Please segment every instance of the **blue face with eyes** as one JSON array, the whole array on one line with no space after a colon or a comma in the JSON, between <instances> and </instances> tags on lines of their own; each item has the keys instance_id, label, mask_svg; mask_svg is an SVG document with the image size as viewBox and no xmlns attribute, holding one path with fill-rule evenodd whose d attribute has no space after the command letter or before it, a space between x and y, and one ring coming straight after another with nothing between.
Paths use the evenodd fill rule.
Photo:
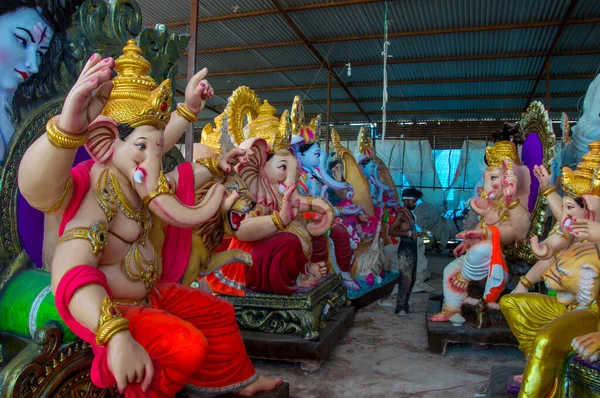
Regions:
<instances>
[{"instance_id":1,"label":"blue face with eyes","mask_svg":"<svg viewBox=\"0 0 600 398\"><path fill-rule=\"evenodd\" d=\"M309 149L305 152L301 154L302 165L308 168L314 168L320 166L320 158L322 155L320 147L318 143L313 143Z\"/></svg>"},{"instance_id":2,"label":"blue face with eyes","mask_svg":"<svg viewBox=\"0 0 600 398\"><path fill-rule=\"evenodd\" d=\"M375 163L371 159L366 165L362 166L363 172L367 178L373 176L375 173Z\"/></svg>"},{"instance_id":3,"label":"blue face with eyes","mask_svg":"<svg viewBox=\"0 0 600 398\"><path fill-rule=\"evenodd\" d=\"M35 9L22 7L14 11L0 15L0 91L10 95L15 92L19 84L38 71L43 57L48 50L50 42L53 38L54 32Z\"/></svg>"}]
</instances>

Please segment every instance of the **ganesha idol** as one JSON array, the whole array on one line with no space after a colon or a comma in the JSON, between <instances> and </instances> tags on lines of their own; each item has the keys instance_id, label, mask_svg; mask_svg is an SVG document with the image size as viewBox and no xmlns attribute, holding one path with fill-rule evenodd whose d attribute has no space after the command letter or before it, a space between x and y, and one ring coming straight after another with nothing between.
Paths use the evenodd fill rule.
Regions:
<instances>
[{"instance_id":1,"label":"ganesha idol","mask_svg":"<svg viewBox=\"0 0 600 398\"><path fill-rule=\"evenodd\" d=\"M394 181L384 163L377 156L370 137L365 128L362 127L358 136L358 152L356 155L356 159L369 183L369 190L374 208L374 215L376 220L383 220L387 214L393 207L398 205L399 201ZM371 226L371 233L375 229Z\"/></svg>"},{"instance_id":2,"label":"ganesha idol","mask_svg":"<svg viewBox=\"0 0 600 398\"><path fill-rule=\"evenodd\" d=\"M558 223L547 239L539 244L534 251L546 261L537 263L520 282L530 288L532 284L544 280L547 286L558 292L554 297L536 293L521 293L506 295L500 301L500 308L528 361L522 380L520 397L535 397L540 396L555 397L562 396L558 387L566 358L571 351L572 339L596 330L597 312L596 296L598 292L598 250L587 242L600 242L600 184L596 176L600 163L600 140L589 144L590 149L574 171L564 166L561 176L561 183L565 196L561 199L553 187L548 187L549 177L545 169L537 170L542 187ZM596 349L584 352L588 358L595 353ZM591 348L592 344L586 344L578 348Z\"/></svg>"},{"instance_id":3,"label":"ganesha idol","mask_svg":"<svg viewBox=\"0 0 600 398\"><path fill-rule=\"evenodd\" d=\"M334 271L342 275L346 287L350 290L359 290L360 286L351 275L354 259L354 251L358 246L356 236L352 236L347 227L339 222L340 217L353 216L362 211L362 207L352 203L353 187L347 183L338 181L327 173L327 164L328 156L321 148L319 142L321 135L321 117L319 116L306 125L304 121L303 105L300 97L296 95L292 108L291 117L294 148L297 154L300 169L299 190L302 194L328 198L328 190L346 191L346 200L333 207L336 221L329 232L329 236L312 237L314 255L319 254L313 261L325 261L329 260ZM310 221L314 218L312 214L305 213L306 218Z\"/></svg>"},{"instance_id":4,"label":"ganesha idol","mask_svg":"<svg viewBox=\"0 0 600 398\"><path fill-rule=\"evenodd\" d=\"M515 145L512 141L502 140L487 148L485 158L488 167L484 173L484 186L479 189L479 197L470 201L471 209L481 217L477 229L463 232L457 235L465 239L454 252L459 256L444 269L443 280L444 304L441 312L429 318L434 322L448 321L453 315L459 313L463 302L471 302L466 291L470 281L485 281L484 300L489 308L496 308L498 299L503 291L508 278L508 268L502 251L504 247L517 241L526 239L531 225L531 217L527 206L531 181L529 169L522 165ZM470 304L477 305L476 301Z\"/></svg>"},{"instance_id":5,"label":"ganesha idol","mask_svg":"<svg viewBox=\"0 0 600 398\"><path fill-rule=\"evenodd\" d=\"M322 249L318 253L313 243L313 238L322 236L331 228L335 215L334 210L328 201L320 197L303 195L297 188L300 169L299 163L291 145L292 137L292 124L288 110L280 118L276 118L276 109L266 101L261 105L255 92L246 87L239 87L230 98L225 112L217 118L217 133L222 135L222 142L231 139L240 148L246 151L248 163L236 165L236 171L247 186L249 192L256 200L256 207L240 222L228 248L242 250L252 255L252 266L240 263L226 265L206 278L213 293L232 296L245 296L247 291L288 295L317 286L320 280L327 275L327 251ZM301 215L308 212L316 213L317 217L309 221ZM250 121L247 125L243 125L246 118Z\"/></svg>"},{"instance_id":6,"label":"ganesha idol","mask_svg":"<svg viewBox=\"0 0 600 398\"><path fill-rule=\"evenodd\" d=\"M172 92L169 78L158 85L148 74L151 67L134 40L129 40L118 60L92 55L66 98L61 114L47 122L46 132L27 149L19 168L19 190L31 206L61 218L51 269L52 289L58 314L73 333L91 345L95 356L89 374L93 383L100 388L115 387L127 397L151 396L172 397L186 386L197 392L216 394L236 390L246 395L276 387L282 380L259 377L247 356L231 304L201 291L177 284L187 263L176 261L177 247L169 247L171 256L161 256L149 241L154 216L171 226L189 230L206 222L220 210L227 211L239 197L237 193L228 194L222 184L213 185L199 204L194 206L194 191L215 178L212 168L186 162L167 175L162 170L162 154L177 142L188 125L196 120L212 90L204 78L205 69L192 78L186 89L184 102L171 114ZM243 161L244 150L237 150L223 158L218 167L225 173L231 160ZM92 159L71 168L79 146L85 146Z\"/></svg>"}]
</instances>

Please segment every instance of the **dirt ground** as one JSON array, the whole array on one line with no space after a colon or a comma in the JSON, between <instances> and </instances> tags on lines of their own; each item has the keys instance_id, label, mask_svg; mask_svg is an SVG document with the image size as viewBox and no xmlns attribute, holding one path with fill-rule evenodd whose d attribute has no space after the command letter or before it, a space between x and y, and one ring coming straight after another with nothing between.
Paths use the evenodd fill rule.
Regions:
<instances>
[{"instance_id":1,"label":"dirt ground","mask_svg":"<svg viewBox=\"0 0 600 398\"><path fill-rule=\"evenodd\" d=\"M390 397L405 398L463 398L484 397L492 364L504 364L510 366L524 366L524 359L516 347L493 347L486 350L474 350L466 345L448 345L447 353L442 357L428 352L425 322L425 313L428 293L414 293L411 297L411 313L408 317L398 318L393 313L395 300L392 296L381 303L375 303L357 312L354 326L337 346L333 357L322 364L321 369L314 373L303 372L298 364L257 360L255 364L260 374L280 375L290 384L291 396L297 398ZM452 258L439 256L428 256L431 279L426 282L441 292L441 277L443 268Z\"/></svg>"}]
</instances>

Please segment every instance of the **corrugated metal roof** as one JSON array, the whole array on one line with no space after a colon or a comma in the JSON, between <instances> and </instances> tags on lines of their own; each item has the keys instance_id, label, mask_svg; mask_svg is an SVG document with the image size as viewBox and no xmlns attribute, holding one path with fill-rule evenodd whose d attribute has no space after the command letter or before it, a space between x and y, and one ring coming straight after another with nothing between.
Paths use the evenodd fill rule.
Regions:
<instances>
[{"instance_id":1,"label":"corrugated metal roof","mask_svg":"<svg viewBox=\"0 0 600 398\"><path fill-rule=\"evenodd\" d=\"M390 33L439 31L435 34L394 37L390 39L392 60L406 60L410 62L388 65L388 93L391 98L413 98L413 101L389 101L389 120L488 120L517 119L521 112L506 113L498 111L523 109L569 4L569 0L550 0L543 2L528 2L520 0L389 0ZM274 12L271 0L201 0L199 18L224 17L217 21L199 24L198 50L228 49L197 55L197 69L206 66L213 73L264 69L272 72L255 74L242 73L226 76L208 76L212 84L218 92L230 92L242 84L254 88L262 99L290 105L278 106L279 113L290 106L295 95L300 95L306 100L306 113L325 113L327 94L326 86L328 71L306 45L300 44L258 49L243 49L247 46L302 41L279 13ZM383 34L385 3L381 2L289 11L290 17L309 40L334 40L313 45L321 56L336 65L334 72L375 122L381 120L382 74L382 39L360 37ZM587 52L581 55L551 56L550 104L552 117L560 117L561 110L581 108L581 97L600 66L600 23L567 24L554 52ZM189 20L189 0L174 0L167 3L156 0L139 0L146 25ZM340 122L362 122L367 119L334 80L331 92L333 120ZM600 20L599 0L579 0L570 18ZM454 33L452 29L551 22L554 26ZM284 7L319 5L332 0L279 0ZM546 87L544 74L536 89L534 99L545 100ZM224 106L228 94L220 94L209 101L210 106ZM235 15L269 9L268 15L253 15L240 18ZM179 74L186 74L187 62L185 57L178 61ZM170 33L187 33L188 25L169 28ZM352 63L352 75L348 76L341 64ZM296 66L313 68L288 71L276 70ZM180 91L185 88L185 79L175 82ZM506 58L512 54L536 55ZM578 115L577 110L568 112L575 119ZM393 114L393 112L418 112L413 114ZM461 56L471 60L452 60ZM497 57L493 59L475 59L478 57ZM351 36L353 40L335 40Z\"/></svg>"}]
</instances>

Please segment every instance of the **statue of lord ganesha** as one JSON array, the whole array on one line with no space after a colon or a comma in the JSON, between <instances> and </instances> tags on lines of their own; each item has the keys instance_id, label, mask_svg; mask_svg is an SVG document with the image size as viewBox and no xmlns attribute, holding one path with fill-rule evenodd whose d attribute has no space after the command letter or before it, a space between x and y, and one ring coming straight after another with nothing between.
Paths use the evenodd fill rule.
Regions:
<instances>
[{"instance_id":1,"label":"statue of lord ganesha","mask_svg":"<svg viewBox=\"0 0 600 398\"><path fill-rule=\"evenodd\" d=\"M291 120L294 146L301 169L298 189L302 194L315 196L329 199L331 190L344 191L346 195L354 195L354 188L346 182L338 181L329 174L327 165L328 157L320 148L319 140L321 136L321 120L320 116L312 120L308 125L304 125L304 114L303 105L300 97L296 96L292 107ZM341 274L345 285L350 290L359 290L360 286L351 274L355 258L354 251L358 246L355 236L350 235L352 231L339 220L349 217L354 217L363 212L361 205L354 204L351 198L344 198L347 200L339 201L334 208L335 220L328 237L324 236L312 237L313 250L321 252L327 255L335 272ZM304 213L310 222L313 215L309 213ZM320 259L320 261L328 261L326 256Z\"/></svg>"},{"instance_id":2,"label":"statue of lord ganesha","mask_svg":"<svg viewBox=\"0 0 600 398\"><path fill-rule=\"evenodd\" d=\"M458 257L445 268L443 278L444 304L441 312L432 316L430 320L434 322L448 321L453 315L459 313L461 305L467 298L468 282L486 280L484 299L489 307L495 308L508 278L508 269L502 251L506 245L526 238L530 228L530 214L526 206L529 193L530 177L528 168L520 165L520 160L515 143L502 139L486 149L485 159L488 167L484 174L484 187L479 188L479 197L470 202L471 208L482 218L476 230L461 232L457 237L465 239L454 252Z\"/></svg>"},{"instance_id":3,"label":"statue of lord ganesha","mask_svg":"<svg viewBox=\"0 0 600 398\"><path fill-rule=\"evenodd\" d=\"M517 386L522 382L519 397L561 397L561 379L566 359L571 350L572 339L590 332L596 332L598 307L595 301L600 285L598 281L598 253L596 245L588 245L589 241L600 242L600 222L594 220L600 220L600 190L596 175L600 162L600 141L589 143L590 152L585 155L575 171L566 167L562 169L561 184L566 195L561 199L553 187L548 187L549 177L544 167L537 170L540 185L558 222L558 228L550 232L549 237L539 245L531 245L546 260L538 262L520 282L528 288L534 283L542 280L557 293L556 297L535 293L515 293L503 296L500 302L500 308L528 361L523 376L517 376L512 384ZM581 347L587 359L596 353L596 349L590 351L591 344Z\"/></svg>"},{"instance_id":4,"label":"statue of lord ganesha","mask_svg":"<svg viewBox=\"0 0 600 398\"><path fill-rule=\"evenodd\" d=\"M277 110L266 101L261 105L254 91L246 87L240 87L231 95L225 112L216 119L217 127L215 133L222 134L224 140L228 136L242 149L246 150L248 163L236 165L236 170L248 187L249 192L256 198L256 208L241 221L228 249L240 249L252 254L252 267L239 263L226 265L206 278L213 292L226 295L244 296L246 288L255 292L287 295L295 293L300 287L310 288L318 285L318 280L327 275L327 250L315 251L312 238L321 236L331 229L334 218L334 210L328 201L320 197L302 195L297 189L300 167L291 143L292 137L292 126L288 110L278 119L275 115ZM300 213L315 212L317 217L309 223ZM246 116L250 122L244 126Z\"/></svg>"},{"instance_id":5,"label":"statue of lord ganesha","mask_svg":"<svg viewBox=\"0 0 600 398\"><path fill-rule=\"evenodd\" d=\"M246 353L231 304L203 292L174 283L180 279L185 266L172 274L172 259L162 261L149 242L153 214L166 223L183 228L192 228L206 222L220 210L230 208L238 197L237 193L228 194L222 185L215 183L198 206L188 206L179 201L183 191L191 192L215 178L209 167L187 163L165 176L162 169L162 154L176 143L188 124L194 121L213 91L204 77L208 71L203 70L191 79L185 93L185 101L171 114L171 82L167 79L159 85L147 74L151 67L134 40L129 40L118 60L92 55L65 101L61 114L48 122L46 132L28 148L20 164L18 181L20 191L31 205L48 213L62 217L58 241L51 268L52 288L58 313L72 331L92 346L95 355L90 377L97 387L108 388L114 386L127 397L142 396L172 397L187 384L196 391L210 393L238 391L242 396L275 388L283 380L258 377ZM243 161L246 151L238 149L215 160L212 171L230 172L230 162ZM72 168L77 148L84 145L93 159ZM111 79L113 67L118 76Z\"/></svg>"}]
</instances>

